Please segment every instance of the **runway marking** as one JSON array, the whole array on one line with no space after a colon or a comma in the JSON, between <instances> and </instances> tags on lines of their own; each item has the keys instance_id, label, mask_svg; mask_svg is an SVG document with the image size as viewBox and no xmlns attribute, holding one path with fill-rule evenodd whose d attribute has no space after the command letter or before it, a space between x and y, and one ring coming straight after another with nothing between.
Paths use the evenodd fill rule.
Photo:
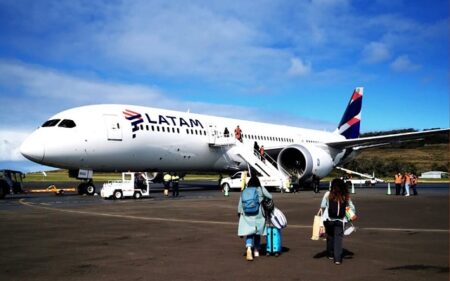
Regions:
<instances>
[{"instance_id":1,"label":"runway marking","mask_svg":"<svg viewBox=\"0 0 450 281\"><path fill-rule=\"evenodd\" d=\"M19 202L21 204L29 207L43 209L60 212L85 215L116 218L138 220L150 221L171 222L182 223L205 224L236 226L239 223L233 222L220 221L204 220L178 219L172 218L146 217L127 215L104 213L83 211L67 209L60 209L42 206L43 205L36 205L30 202L25 202L25 199L20 199ZM404 228L369 228L357 227L357 231L401 232L413 232L436 233L449 233L449 229L426 229ZM287 228L304 229L311 229L313 225L307 225L289 224Z\"/></svg>"}]
</instances>

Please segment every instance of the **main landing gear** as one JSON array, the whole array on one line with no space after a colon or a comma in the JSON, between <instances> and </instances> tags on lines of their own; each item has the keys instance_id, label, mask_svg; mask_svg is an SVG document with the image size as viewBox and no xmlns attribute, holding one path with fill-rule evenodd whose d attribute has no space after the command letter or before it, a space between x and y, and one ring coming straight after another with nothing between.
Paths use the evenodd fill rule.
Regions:
<instances>
[{"instance_id":1,"label":"main landing gear","mask_svg":"<svg viewBox=\"0 0 450 281\"><path fill-rule=\"evenodd\" d=\"M93 183L92 179L89 180L84 182L79 183L78 188L77 187L78 194L82 195L84 194L89 195L91 196L95 194L96 189L94 184Z\"/></svg>"}]
</instances>

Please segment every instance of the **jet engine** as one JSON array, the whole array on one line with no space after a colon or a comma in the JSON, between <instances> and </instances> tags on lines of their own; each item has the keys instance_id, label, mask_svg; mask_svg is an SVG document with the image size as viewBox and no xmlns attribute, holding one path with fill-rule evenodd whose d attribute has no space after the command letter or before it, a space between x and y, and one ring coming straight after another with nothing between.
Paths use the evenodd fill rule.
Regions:
<instances>
[{"instance_id":1,"label":"jet engine","mask_svg":"<svg viewBox=\"0 0 450 281\"><path fill-rule=\"evenodd\" d=\"M295 144L285 148L278 154L277 163L279 167L281 167L291 175L297 178L299 182L311 182L313 175L314 175L320 178L324 177L329 174L334 167L333 159L328 151L316 146L305 144Z\"/></svg>"}]
</instances>

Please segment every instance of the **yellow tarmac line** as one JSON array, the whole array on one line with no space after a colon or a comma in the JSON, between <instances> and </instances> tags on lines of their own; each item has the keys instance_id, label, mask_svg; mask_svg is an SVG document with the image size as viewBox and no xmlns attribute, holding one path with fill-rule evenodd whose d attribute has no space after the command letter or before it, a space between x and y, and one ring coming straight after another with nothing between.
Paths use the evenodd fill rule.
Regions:
<instances>
[{"instance_id":1,"label":"yellow tarmac line","mask_svg":"<svg viewBox=\"0 0 450 281\"><path fill-rule=\"evenodd\" d=\"M108 217L137 220L150 221L171 222L182 223L205 224L223 225L232 226L236 226L237 222L214 221L208 220L198 220L182 219L168 218L150 217L146 217L127 215L111 214L107 213L91 212L75 210L65 209L60 209L42 206L43 203L40 205L36 205L30 202L26 202L24 199L20 199L19 203L23 205L35 208L43 209L60 212L75 214L89 215L92 216ZM440 233L449 233L449 229L424 229L402 228L358 228L357 226L357 231L371 231L394 232L417 232ZM287 228L304 229L312 229L312 225L301 225L289 224Z\"/></svg>"}]
</instances>

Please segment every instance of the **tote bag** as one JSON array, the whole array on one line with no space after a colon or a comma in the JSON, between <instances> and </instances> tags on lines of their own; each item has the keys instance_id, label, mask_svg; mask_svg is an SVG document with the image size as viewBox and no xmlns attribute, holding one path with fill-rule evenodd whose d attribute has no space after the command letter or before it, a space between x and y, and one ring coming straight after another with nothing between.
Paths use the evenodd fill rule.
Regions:
<instances>
[{"instance_id":1,"label":"tote bag","mask_svg":"<svg viewBox=\"0 0 450 281\"><path fill-rule=\"evenodd\" d=\"M311 239L314 240L319 240L319 239L324 233L325 232L322 219L322 209L320 209L316 215L314 217L312 231L312 235Z\"/></svg>"}]
</instances>

